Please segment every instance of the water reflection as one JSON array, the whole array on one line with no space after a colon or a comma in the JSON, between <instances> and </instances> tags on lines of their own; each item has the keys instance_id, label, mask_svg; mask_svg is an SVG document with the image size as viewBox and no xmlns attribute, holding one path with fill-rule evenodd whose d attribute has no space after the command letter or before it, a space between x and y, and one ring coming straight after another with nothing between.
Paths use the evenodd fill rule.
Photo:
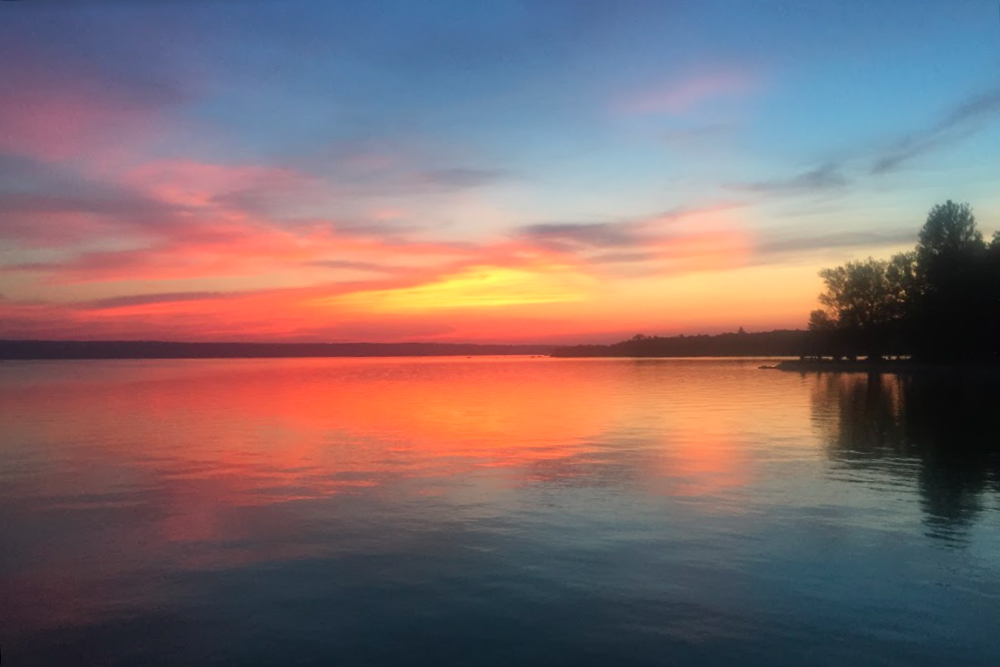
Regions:
<instances>
[{"instance_id":1,"label":"water reflection","mask_svg":"<svg viewBox=\"0 0 1000 667\"><path fill-rule=\"evenodd\" d=\"M902 377L874 374L819 374L813 393L814 419L823 433L832 461L861 474L855 480L870 482L875 474L881 482L887 474L904 482L915 480L920 495L927 535L961 545L982 510L986 492L1000 493L1000 384L994 377L951 374L924 374Z\"/></svg>"},{"instance_id":2,"label":"water reflection","mask_svg":"<svg viewBox=\"0 0 1000 667\"><path fill-rule=\"evenodd\" d=\"M1000 595L997 464L992 388L849 376L809 376L759 371L754 361L655 360L399 359L34 363L0 365L0 593L0 639L13 664L471 664L843 664L865 654L879 665L996 664L1000 656L985 627Z\"/></svg>"},{"instance_id":3,"label":"water reflection","mask_svg":"<svg viewBox=\"0 0 1000 667\"><path fill-rule=\"evenodd\" d=\"M653 489L666 497L684 496L718 505L720 494L745 483L751 469L730 435L733 418L707 423L699 411L668 409L710 391L714 381L690 372L672 375L681 385L664 385L664 368L618 364L531 364L520 360L292 360L240 362L148 362L11 365L0 378L0 408L5 426L0 511L12 540L1 564L13 632L87 626L167 605L171 590L149 590L149 581L208 571L240 571L267 563L289 563L352 554L404 554L410 559L441 544L493 549L482 537L524 530L535 512L520 489L528 487L627 494ZM572 516L595 510L554 496L544 502Z\"/></svg>"}]
</instances>

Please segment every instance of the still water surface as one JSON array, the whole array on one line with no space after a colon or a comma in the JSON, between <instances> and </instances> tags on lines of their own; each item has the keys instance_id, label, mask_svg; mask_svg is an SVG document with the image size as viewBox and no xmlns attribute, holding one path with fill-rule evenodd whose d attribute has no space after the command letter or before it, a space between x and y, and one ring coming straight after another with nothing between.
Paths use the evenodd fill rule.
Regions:
<instances>
[{"instance_id":1,"label":"still water surface","mask_svg":"<svg viewBox=\"0 0 1000 667\"><path fill-rule=\"evenodd\" d=\"M999 665L1000 650L1000 391L991 379L798 374L756 370L760 361L483 359L367 359L23 362L0 363L0 638L4 658L14 665L328 665L696 664L703 665Z\"/></svg>"}]
</instances>

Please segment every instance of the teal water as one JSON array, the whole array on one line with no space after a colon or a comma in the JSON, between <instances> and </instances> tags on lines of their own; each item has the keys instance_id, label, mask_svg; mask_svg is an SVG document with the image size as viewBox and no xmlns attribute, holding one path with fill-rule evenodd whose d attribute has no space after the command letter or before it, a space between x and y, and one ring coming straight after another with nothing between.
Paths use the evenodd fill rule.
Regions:
<instances>
[{"instance_id":1,"label":"teal water","mask_svg":"<svg viewBox=\"0 0 1000 667\"><path fill-rule=\"evenodd\" d=\"M0 645L10 665L304 665L631 664L770 665L1000 665L1000 387L988 378L794 374L758 370L753 360L447 359L8 362L0 366Z\"/></svg>"}]
</instances>

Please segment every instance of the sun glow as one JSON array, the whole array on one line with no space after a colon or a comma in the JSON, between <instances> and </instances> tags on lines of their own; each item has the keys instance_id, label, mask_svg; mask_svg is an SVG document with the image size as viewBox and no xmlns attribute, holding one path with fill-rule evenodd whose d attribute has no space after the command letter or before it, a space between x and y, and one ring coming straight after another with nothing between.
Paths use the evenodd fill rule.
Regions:
<instances>
[{"instance_id":1,"label":"sun glow","mask_svg":"<svg viewBox=\"0 0 1000 667\"><path fill-rule=\"evenodd\" d=\"M492 308L523 305L578 302L586 299L593 279L571 271L568 267L547 267L542 270L489 266L476 266L434 282L415 286L393 289L362 291L320 300L324 304L357 311L394 313L445 309Z\"/></svg>"}]
</instances>

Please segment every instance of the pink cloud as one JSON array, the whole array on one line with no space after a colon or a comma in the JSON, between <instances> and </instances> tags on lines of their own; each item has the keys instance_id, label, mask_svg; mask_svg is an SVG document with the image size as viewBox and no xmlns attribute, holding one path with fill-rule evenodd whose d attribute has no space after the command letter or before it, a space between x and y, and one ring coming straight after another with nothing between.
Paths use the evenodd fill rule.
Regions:
<instances>
[{"instance_id":1,"label":"pink cloud","mask_svg":"<svg viewBox=\"0 0 1000 667\"><path fill-rule=\"evenodd\" d=\"M172 160L166 161L146 162L125 172L120 177L121 182L160 200L174 205L194 207L217 205L218 200L234 193L250 191L268 193L294 191L314 184L315 178L290 169L247 164L227 165L199 162L191 160Z\"/></svg>"},{"instance_id":2,"label":"pink cloud","mask_svg":"<svg viewBox=\"0 0 1000 667\"><path fill-rule=\"evenodd\" d=\"M218 194L262 180L295 183L295 173L247 166L234 167L186 162L148 165L127 174L125 179L144 196L167 198L179 207L173 214L149 224L136 218L128 235L119 228L91 224L76 228L96 234L95 240L114 234L122 249L73 252L77 236L48 246L66 251L67 257L59 261L6 266L5 273L32 272L43 285L53 286L109 283L150 284L154 290L164 290L163 281L256 277L283 274L282 283L315 284L346 276L359 290L358 275L364 276L365 289L405 289L474 267L511 268L535 272L539 266L560 266L586 276L617 274L622 266L648 273L673 273L731 266L741 263L750 245L731 206L724 205L617 223L526 227L523 234L476 243L459 243L384 236L377 227L351 226L342 231L336 221L319 219L285 224L229 206ZM52 218L38 221L39 229L46 229ZM327 286L328 294L342 291ZM373 287L371 275L379 278Z\"/></svg>"},{"instance_id":3,"label":"pink cloud","mask_svg":"<svg viewBox=\"0 0 1000 667\"><path fill-rule=\"evenodd\" d=\"M195 340L340 339L386 325L382 340L397 339L403 330L426 337L522 340L581 329L579 312L558 324L557 308L589 299L588 288L626 267L666 274L728 268L741 263L747 243L731 205L595 225L540 225L521 234L503 234L481 241L451 242L384 231L404 213L392 205L372 205L368 219L344 224L324 216L280 220L271 211L290 199L324 197L322 182L313 175L292 169L247 164L227 165L184 160L146 162L129 168L94 168L91 175L105 180L74 181L74 199L62 202L55 196L21 204L19 227L2 231L20 241L35 239L43 247L62 251L60 259L3 268L5 275L19 274L53 299L42 303L0 302L0 334L11 337L156 338ZM56 238L55 222L72 222L72 235ZM380 312L362 307L375 297L385 306ZM481 312L464 312L460 304L476 302ZM81 293L100 295L86 301L66 296ZM435 309L406 302L417 296ZM543 329L517 329L534 321ZM50 189L59 190L61 181L49 179Z\"/></svg>"},{"instance_id":4,"label":"pink cloud","mask_svg":"<svg viewBox=\"0 0 1000 667\"><path fill-rule=\"evenodd\" d=\"M103 79L99 73L78 64L69 71L63 68L33 66L31 54L19 53L17 57L17 70L7 67L0 81L4 86L4 94L0 96L0 150L50 160L62 160L98 153L105 156L122 150L125 143L158 134L164 127L163 109L183 100L177 92L153 87L132 90Z\"/></svg>"},{"instance_id":5,"label":"pink cloud","mask_svg":"<svg viewBox=\"0 0 1000 667\"><path fill-rule=\"evenodd\" d=\"M667 114L678 114L690 111L707 101L720 98L730 98L745 95L755 90L759 85L759 77L749 72L733 70L720 70L700 74L683 79L671 81L629 94L619 102L618 109L626 115Z\"/></svg>"}]
</instances>

